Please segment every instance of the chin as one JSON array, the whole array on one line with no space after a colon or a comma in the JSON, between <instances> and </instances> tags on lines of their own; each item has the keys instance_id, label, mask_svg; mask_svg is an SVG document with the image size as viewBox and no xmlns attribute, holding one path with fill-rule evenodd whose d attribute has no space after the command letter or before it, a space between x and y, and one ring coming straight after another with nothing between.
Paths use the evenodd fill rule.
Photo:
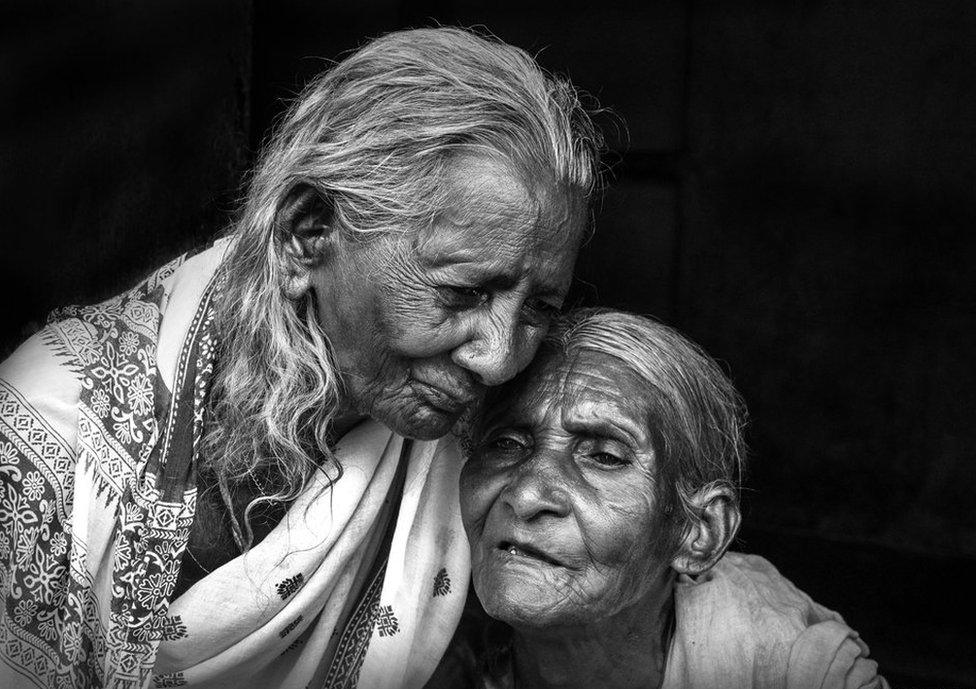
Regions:
<instances>
[{"instance_id":1,"label":"chin","mask_svg":"<svg viewBox=\"0 0 976 689\"><path fill-rule=\"evenodd\" d=\"M556 596L556 591L551 584L499 579L494 577L482 579L476 575L474 587L485 611L489 616L516 628L526 629L535 628L544 628L578 622L567 608L566 596Z\"/></svg>"},{"instance_id":2,"label":"chin","mask_svg":"<svg viewBox=\"0 0 976 689\"><path fill-rule=\"evenodd\" d=\"M545 629L568 624L577 621L560 612L561 601L551 600L535 591L533 596L490 596L487 601L482 601L485 611L489 616L517 629Z\"/></svg>"}]
</instances>

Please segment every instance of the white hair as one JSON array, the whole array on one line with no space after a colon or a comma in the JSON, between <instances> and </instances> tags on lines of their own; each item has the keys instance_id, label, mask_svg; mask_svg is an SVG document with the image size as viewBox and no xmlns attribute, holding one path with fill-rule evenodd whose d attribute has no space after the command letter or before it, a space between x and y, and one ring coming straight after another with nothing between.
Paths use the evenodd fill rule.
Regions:
<instances>
[{"instance_id":1,"label":"white hair","mask_svg":"<svg viewBox=\"0 0 976 689\"><path fill-rule=\"evenodd\" d=\"M300 492L313 470L331 457L326 438L338 402L341 383L310 298L294 303L282 293L288 266L281 250L288 233L275 222L284 201L300 184L314 189L329 207L336 228L353 238L420 227L444 207L443 173L454 156L475 152L499 156L535 184L551 185L588 201L598 187L601 138L581 104L578 92L568 81L549 75L524 50L454 27L393 32L370 42L310 83L275 130L252 176L241 216L231 229L233 244L225 264L217 318L222 343L210 405L211 421L205 441L207 464L224 477L252 476L275 481L274 500L290 500Z\"/></svg>"}]
</instances>

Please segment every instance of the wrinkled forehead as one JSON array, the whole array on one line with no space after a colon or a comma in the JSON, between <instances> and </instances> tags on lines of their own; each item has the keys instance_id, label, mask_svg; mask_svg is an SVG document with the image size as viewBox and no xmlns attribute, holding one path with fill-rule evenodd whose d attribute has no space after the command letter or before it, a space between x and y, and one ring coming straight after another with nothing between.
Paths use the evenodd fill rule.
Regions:
<instances>
[{"instance_id":1,"label":"wrinkled forehead","mask_svg":"<svg viewBox=\"0 0 976 689\"><path fill-rule=\"evenodd\" d=\"M542 234L549 232L563 233L578 229L585 223L586 199L582 190L558 179L553 171L542 166L517 161L494 152L464 152L451 155L445 163L440 184L442 191L438 204L437 213L452 219L462 220L465 215L493 214L520 224L534 226Z\"/></svg>"},{"instance_id":2,"label":"wrinkled forehead","mask_svg":"<svg viewBox=\"0 0 976 689\"><path fill-rule=\"evenodd\" d=\"M625 363L609 355L590 350L565 352L547 348L541 352L525 371L507 384L490 392L479 412L473 426L478 434L495 425L530 425L542 422L546 416L553 422L562 423L568 421L597 424L609 419L622 420L642 431L649 430L652 401L647 383Z\"/></svg>"},{"instance_id":3,"label":"wrinkled forehead","mask_svg":"<svg viewBox=\"0 0 976 689\"><path fill-rule=\"evenodd\" d=\"M402 246L411 248L413 256L425 269L463 270L466 279L498 285L523 285L536 296L552 295L561 299L568 290L585 223L585 207L583 199L566 190L553 188L516 176L511 165L505 161L483 156L465 156L455 160L450 174L446 175L443 185L447 190L440 201L431 200L438 207L430 221L400 239Z\"/></svg>"},{"instance_id":4,"label":"wrinkled forehead","mask_svg":"<svg viewBox=\"0 0 976 689\"><path fill-rule=\"evenodd\" d=\"M479 421L484 425L522 414L527 410L544 406L552 406L565 388L570 371L565 353L550 351L541 351L525 370L506 384L491 391L480 411Z\"/></svg>"}]
</instances>

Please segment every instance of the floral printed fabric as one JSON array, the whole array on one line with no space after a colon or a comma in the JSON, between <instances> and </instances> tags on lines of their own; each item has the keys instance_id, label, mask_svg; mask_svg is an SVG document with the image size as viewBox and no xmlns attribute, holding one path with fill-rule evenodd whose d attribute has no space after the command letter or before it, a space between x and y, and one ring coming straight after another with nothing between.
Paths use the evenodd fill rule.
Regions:
<instances>
[{"instance_id":1,"label":"floral printed fabric","mask_svg":"<svg viewBox=\"0 0 976 689\"><path fill-rule=\"evenodd\" d=\"M217 354L210 299L226 243L163 268L131 292L93 307L63 309L0 368L0 689L67 687L232 687L422 687L453 634L465 598L469 553L460 523L457 490L460 462L454 442L416 442L402 458L403 440L377 422L367 420L339 441L335 451L345 470L336 491L319 474L271 534L246 553L218 568L171 602L195 511L194 454L202 431L204 402ZM391 533L380 574L358 586L375 558L363 556L386 530ZM404 468L402 497L397 510L383 511L398 467ZM347 640L334 649L332 638Z\"/></svg>"},{"instance_id":2,"label":"floral printed fabric","mask_svg":"<svg viewBox=\"0 0 976 689\"><path fill-rule=\"evenodd\" d=\"M174 625L165 615L193 518L196 489L188 479L191 457L162 452L176 434L199 432L199 424L174 414L180 395L171 395L157 379L156 350L165 282L184 261L182 257L159 270L130 292L91 307L71 307L54 313L46 326L0 367L0 594L0 687L142 687L149 679L158 642ZM201 300L193 337L188 339L183 357L195 380L209 380L214 349L210 331L210 300ZM186 472L166 471L168 486L160 480L167 462L183 464ZM183 400L199 413L203 398Z\"/></svg>"}]
</instances>

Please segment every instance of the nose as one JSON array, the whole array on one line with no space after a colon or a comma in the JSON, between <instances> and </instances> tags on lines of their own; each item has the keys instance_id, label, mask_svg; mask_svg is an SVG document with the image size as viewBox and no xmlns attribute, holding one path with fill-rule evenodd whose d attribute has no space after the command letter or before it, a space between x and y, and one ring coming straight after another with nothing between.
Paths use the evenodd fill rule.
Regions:
<instances>
[{"instance_id":1,"label":"nose","mask_svg":"<svg viewBox=\"0 0 976 689\"><path fill-rule=\"evenodd\" d=\"M521 521L527 522L546 517L562 518L570 514L570 497L565 486L565 481L557 466L558 458L540 454L523 463L518 467L500 496L503 503L512 510L515 516Z\"/></svg>"},{"instance_id":2,"label":"nose","mask_svg":"<svg viewBox=\"0 0 976 689\"><path fill-rule=\"evenodd\" d=\"M537 341L531 342L526 338L519 335L518 305L500 305L489 312L476 316L466 341L453 351L452 358L455 363L473 373L483 385L496 386L508 381L527 365L534 352Z\"/></svg>"}]
</instances>

